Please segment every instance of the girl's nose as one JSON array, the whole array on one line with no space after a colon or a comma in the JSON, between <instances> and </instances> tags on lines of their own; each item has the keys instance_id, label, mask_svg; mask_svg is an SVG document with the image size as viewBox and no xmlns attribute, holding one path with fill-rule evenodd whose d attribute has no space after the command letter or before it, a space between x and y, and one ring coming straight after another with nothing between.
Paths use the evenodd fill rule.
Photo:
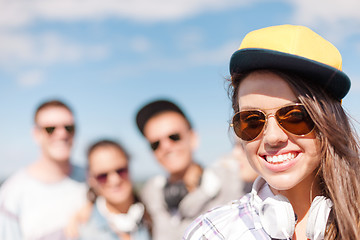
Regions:
<instances>
[{"instance_id":1,"label":"girl's nose","mask_svg":"<svg viewBox=\"0 0 360 240\"><path fill-rule=\"evenodd\" d=\"M287 141L288 139L288 135L279 125L274 115L269 115L267 121L263 134L263 139L264 143L269 145L272 146L276 146Z\"/></svg>"}]
</instances>

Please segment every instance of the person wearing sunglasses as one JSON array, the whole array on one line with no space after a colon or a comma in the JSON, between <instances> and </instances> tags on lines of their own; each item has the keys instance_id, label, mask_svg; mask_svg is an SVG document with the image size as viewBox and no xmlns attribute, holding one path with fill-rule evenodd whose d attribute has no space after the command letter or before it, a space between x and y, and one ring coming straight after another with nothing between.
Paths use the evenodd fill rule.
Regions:
<instances>
[{"instance_id":1,"label":"person wearing sunglasses","mask_svg":"<svg viewBox=\"0 0 360 240\"><path fill-rule=\"evenodd\" d=\"M350 89L350 78L341 70L342 60L339 51L329 42L307 27L290 25L279 25L252 31L246 35L237 51L232 56L230 62L230 84L232 104L235 113L231 125L235 133L241 140L250 163L260 176L256 179L251 193L237 201L209 212L197 218L188 228L183 239L308 239L314 240L325 239L344 239L348 240L360 238L360 175L356 172L360 169L359 148L359 141L348 116L342 106L342 100Z\"/></svg>"},{"instance_id":2,"label":"person wearing sunglasses","mask_svg":"<svg viewBox=\"0 0 360 240\"><path fill-rule=\"evenodd\" d=\"M137 112L136 119L137 126L141 133L147 140L153 152L156 159L166 172L167 176L159 175L152 178L147 181L141 191L141 197L153 219L153 239L158 240L176 240L180 239L189 223L198 215L211 207L219 198L223 199L224 195L229 193L221 193L221 179L210 169L205 169L196 162L193 155L198 143L198 138L189 120L180 107L173 102L165 99L161 99L152 101L146 104ZM229 197L225 200L229 201L233 197Z\"/></svg>"},{"instance_id":3,"label":"person wearing sunglasses","mask_svg":"<svg viewBox=\"0 0 360 240\"><path fill-rule=\"evenodd\" d=\"M72 164L70 160L71 153L75 132L75 120L72 111L68 105L61 101L57 100L50 100L39 105L35 112L34 121L33 136L40 149L38 159L25 168L21 169L7 179L7 180L2 186L0 192L0 239L66 239L65 235L63 230L74 211L81 207L86 201L85 169Z\"/></svg>"},{"instance_id":4,"label":"person wearing sunglasses","mask_svg":"<svg viewBox=\"0 0 360 240\"><path fill-rule=\"evenodd\" d=\"M151 239L151 227L152 221L144 206L135 193L131 179L129 168L129 156L125 150L118 142L108 139L104 139L96 142L89 147L88 154L88 183L96 197L88 218L79 228L79 240L83 239L86 240L97 239L110 240L114 239L129 240L146 240ZM89 211L85 208L83 212Z\"/></svg>"}]
</instances>

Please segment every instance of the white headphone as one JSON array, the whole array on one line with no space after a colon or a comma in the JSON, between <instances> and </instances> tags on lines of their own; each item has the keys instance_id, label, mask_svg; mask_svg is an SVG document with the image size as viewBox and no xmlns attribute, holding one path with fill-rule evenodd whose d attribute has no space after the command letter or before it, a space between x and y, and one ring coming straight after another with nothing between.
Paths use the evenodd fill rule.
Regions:
<instances>
[{"instance_id":1,"label":"white headphone","mask_svg":"<svg viewBox=\"0 0 360 240\"><path fill-rule=\"evenodd\" d=\"M294 234L296 219L292 206L286 197L280 195L276 195L271 197L266 198L263 202L259 204L259 215L261 224L267 234L273 238L280 239L285 239L283 238L289 239Z\"/></svg>"},{"instance_id":2,"label":"white headphone","mask_svg":"<svg viewBox=\"0 0 360 240\"><path fill-rule=\"evenodd\" d=\"M267 198L263 201L258 196L254 200L254 206L259 214L261 224L266 233L272 238L281 239L289 239L293 236L297 219L289 200L284 195L275 195ZM327 220L331 210L332 204L331 200L322 196L317 196L313 201L310 208L306 230L306 238L313 240L323 240L326 227Z\"/></svg>"},{"instance_id":3,"label":"white headphone","mask_svg":"<svg viewBox=\"0 0 360 240\"><path fill-rule=\"evenodd\" d=\"M311 239L312 240L317 240L324 239L324 235L326 228L326 223L327 223L330 212L333 205L332 201L330 199L323 196L317 196L312 202L308 218L306 233L307 238Z\"/></svg>"},{"instance_id":4,"label":"white headphone","mask_svg":"<svg viewBox=\"0 0 360 240\"><path fill-rule=\"evenodd\" d=\"M140 223L143 218L145 208L143 204L138 202L131 205L126 214L120 213L117 214L110 212L106 206L106 200L101 196L96 199L96 205L99 211L105 218L114 232L119 233L129 233L134 232L138 228Z\"/></svg>"}]
</instances>

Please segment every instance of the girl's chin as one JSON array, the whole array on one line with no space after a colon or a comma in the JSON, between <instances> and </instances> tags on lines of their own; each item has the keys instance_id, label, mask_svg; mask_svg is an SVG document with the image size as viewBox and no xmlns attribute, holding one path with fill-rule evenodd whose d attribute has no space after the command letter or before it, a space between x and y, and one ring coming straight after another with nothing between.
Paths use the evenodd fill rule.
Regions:
<instances>
[{"instance_id":1,"label":"girl's chin","mask_svg":"<svg viewBox=\"0 0 360 240\"><path fill-rule=\"evenodd\" d=\"M266 182L268 183L272 190L281 191L286 191L291 189L295 187L300 182L294 182L294 179L282 178L275 179L271 178L272 179L266 179L265 177Z\"/></svg>"}]
</instances>

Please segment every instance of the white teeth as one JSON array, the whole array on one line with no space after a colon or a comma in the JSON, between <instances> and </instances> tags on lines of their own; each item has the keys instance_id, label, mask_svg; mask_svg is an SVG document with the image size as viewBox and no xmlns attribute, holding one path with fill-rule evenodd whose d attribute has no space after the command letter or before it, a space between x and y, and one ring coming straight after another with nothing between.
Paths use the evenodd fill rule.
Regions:
<instances>
[{"instance_id":1,"label":"white teeth","mask_svg":"<svg viewBox=\"0 0 360 240\"><path fill-rule=\"evenodd\" d=\"M266 156L266 161L270 163L280 163L294 159L296 155L295 153L288 153L286 154L270 156Z\"/></svg>"}]
</instances>

